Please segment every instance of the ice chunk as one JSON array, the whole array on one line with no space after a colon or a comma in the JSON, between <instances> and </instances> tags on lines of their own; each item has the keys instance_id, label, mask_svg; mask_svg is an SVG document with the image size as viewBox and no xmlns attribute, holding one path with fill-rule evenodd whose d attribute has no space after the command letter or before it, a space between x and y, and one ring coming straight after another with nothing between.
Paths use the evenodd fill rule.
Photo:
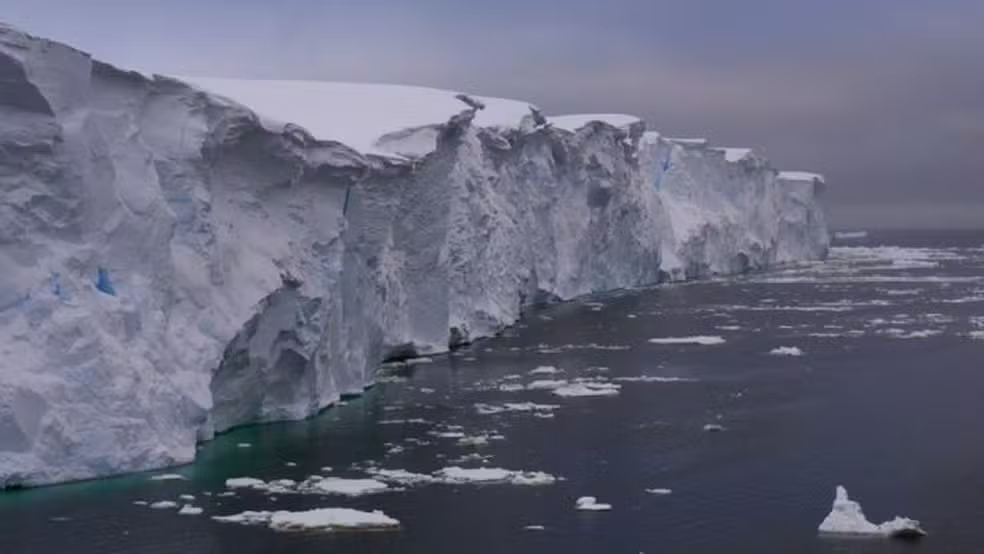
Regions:
<instances>
[{"instance_id":1,"label":"ice chunk","mask_svg":"<svg viewBox=\"0 0 984 554\"><path fill-rule=\"evenodd\" d=\"M558 481L555 476L542 472L533 472L515 471L498 468L464 468L456 466L441 469L435 472L435 477L442 482L450 484L465 484L469 483L478 484L509 483L509 484L530 486L549 485Z\"/></svg>"},{"instance_id":2,"label":"ice chunk","mask_svg":"<svg viewBox=\"0 0 984 554\"><path fill-rule=\"evenodd\" d=\"M775 356L785 356L796 357L803 356L804 352L798 347L793 347L781 346L771 350L769 353Z\"/></svg>"},{"instance_id":3,"label":"ice chunk","mask_svg":"<svg viewBox=\"0 0 984 554\"><path fill-rule=\"evenodd\" d=\"M536 380L529 383L525 388L529 390L554 390L568 385L568 381L564 380Z\"/></svg>"},{"instance_id":4,"label":"ice chunk","mask_svg":"<svg viewBox=\"0 0 984 554\"><path fill-rule=\"evenodd\" d=\"M186 480L187 478L182 475L176 474L163 474L150 477L150 480L155 481L165 481Z\"/></svg>"},{"instance_id":5,"label":"ice chunk","mask_svg":"<svg viewBox=\"0 0 984 554\"><path fill-rule=\"evenodd\" d=\"M348 508L322 508L312 510L295 512L285 511L270 512L266 511L248 511L228 516L212 516L215 521L248 525L266 525L276 531L303 531L320 530L327 531L341 529L347 530L385 528L394 528L399 526L399 521L386 515L380 511L367 512Z\"/></svg>"},{"instance_id":6,"label":"ice chunk","mask_svg":"<svg viewBox=\"0 0 984 554\"><path fill-rule=\"evenodd\" d=\"M178 503L173 501L158 501L150 504L149 507L153 509L173 509L178 507Z\"/></svg>"},{"instance_id":7,"label":"ice chunk","mask_svg":"<svg viewBox=\"0 0 984 554\"><path fill-rule=\"evenodd\" d=\"M868 521L862 510L860 504L850 499L846 489L842 486L837 486L832 510L819 526L820 534L838 535L879 536L906 538L924 537L926 533L921 527L918 521L906 518L897 517L890 521L877 525Z\"/></svg>"},{"instance_id":8,"label":"ice chunk","mask_svg":"<svg viewBox=\"0 0 984 554\"><path fill-rule=\"evenodd\" d=\"M597 498L592 496L585 496L577 499L576 504L576 509L584 511L607 511L612 509L611 504L599 503L597 502Z\"/></svg>"},{"instance_id":9,"label":"ice chunk","mask_svg":"<svg viewBox=\"0 0 984 554\"><path fill-rule=\"evenodd\" d=\"M609 383L587 382L569 384L552 390L554 395L565 397L585 397L614 396L618 395L620 391L620 385Z\"/></svg>"},{"instance_id":10,"label":"ice chunk","mask_svg":"<svg viewBox=\"0 0 984 554\"><path fill-rule=\"evenodd\" d=\"M704 425L703 430L706 432L722 432L726 430L724 426L720 424L715 424L711 423L713 424L708 424Z\"/></svg>"},{"instance_id":11,"label":"ice chunk","mask_svg":"<svg viewBox=\"0 0 984 554\"><path fill-rule=\"evenodd\" d=\"M240 477L238 478L230 478L225 481L225 487L232 489L251 489L264 490L267 486L266 482L260 479L249 477Z\"/></svg>"},{"instance_id":12,"label":"ice chunk","mask_svg":"<svg viewBox=\"0 0 984 554\"><path fill-rule=\"evenodd\" d=\"M677 337L655 338L649 339L649 343L664 345L718 345L723 344L727 341L723 337L717 336L692 336L690 337Z\"/></svg>"},{"instance_id":13,"label":"ice chunk","mask_svg":"<svg viewBox=\"0 0 984 554\"><path fill-rule=\"evenodd\" d=\"M672 494L672 490L667 488L654 488L650 489L645 489L645 492L655 495L668 495Z\"/></svg>"},{"instance_id":14,"label":"ice chunk","mask_svg":"<svg viewBox=\"0 0 984 554\"><path fill-rule=\"evenodd\" d=\"M353 497L383 492L390 488L385 483L372 479L354 479L332 478L324 478L313 483L308 490L318 493L332 495L341 495Z\"/></svg>"},{"instance_id":15,"label":"ice chunk","mask_svg":"<svg viewBox=\"0 0 984 554\"><path fill-rule=\"evenodd\" d=\"M528 372L532 375L551 375L561 373L561 371L559 368L552 366L540 366Z\"/></svg>"},{"instance_id":16,"label":"ice chunk","mask_svg":"<svg viewBox=\"0 0 984 554\"><path fill-rule=\"evenodd\" d=\"M203 512L203 508L187 504L182 506L178 513L180 515L201 515Z\"/></svg>"}]
</instances>

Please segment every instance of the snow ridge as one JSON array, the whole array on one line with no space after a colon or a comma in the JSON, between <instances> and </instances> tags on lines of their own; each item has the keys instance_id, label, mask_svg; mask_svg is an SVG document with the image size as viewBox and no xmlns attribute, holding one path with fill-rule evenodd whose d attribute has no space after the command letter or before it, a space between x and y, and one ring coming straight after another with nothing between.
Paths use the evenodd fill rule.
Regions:
<instances>
[{"instance_id":1,"label":"snow ridge","mask_svg":"<svg viewBox=\"0 0 984 554\"><path fill-rule=\"evenodd\" d=\"M194 460L196 443L239 424L306 417L371 383L380 361L440 352L516 323L525 305L539 298L571 298L597 291L644 286L672 277L691 278L825 256L828 238L818 202L822 188L819 179L785 178L754 154L732 161L703 142L666 141L637 121L620 118L617 126L589 115L573 130L540 122L528 104L482 98L471 107L454 94L374 86L375 94L407 94L443 104L423 120L394 121L388 141L370 141L356 117L354 135L326 136L316 121L286 122L229 98L262 83L235 83L236 90L206 92L211 85L123 71L66 46L0 27L0 487L36 485L172 466ZM373 110L376 106L334 106L316 102L334 88L284 87L315 98L310 110ZM363 135L348 145L336 139Z\"/></svg>"}]
</instances>

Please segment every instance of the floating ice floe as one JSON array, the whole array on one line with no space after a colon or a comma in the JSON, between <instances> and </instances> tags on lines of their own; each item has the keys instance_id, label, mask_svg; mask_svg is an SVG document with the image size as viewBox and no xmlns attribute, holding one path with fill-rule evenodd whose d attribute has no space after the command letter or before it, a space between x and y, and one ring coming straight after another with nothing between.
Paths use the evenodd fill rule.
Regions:
<instances>
[{"instance_id":1,"label":"floating ice floe","mask_svg":"<svg viewBox=\"0 0 984 554\"><path fill-rule=\"evenodd\" d=\"M883 331L883 334L895 339L922 339L934 337L942 334L942 331L936 330L927 330L907 331L895 328L890 328Z\"/></svg>"},{"instance_id":2,"label":"floating ice floe","mask_svg":"<svg viewBox=\"0 0 984 554\"><path fill-rule=\"evenodd\" d=\"M572 383L552 390L552 394L562 397L587 397L610 396L615 396L619 394L621 386L613 383L597 382L592 382L589 381Z\"/></svg>"},{"instance_id":3,"label":"floating ice floe","mask_svg":"<svg viewBox=\"0 0 984 554\"><path fill-rule=\"evenodd\" d=\"M703 431L708 432L722 432L726 430L724 426L720 424L707 424L703 426Z\"/></svg>"},{"instance_id":4,"label":"floating ice floe","mask_svg":"<svg viewBox=\"0 0 984 554\"><path fill-rule=\"evenodd\" d=\"M528 373L531 375L551 375L563 372L559 368L552 366L539 366Z\"/></svg>"},{"instance_id":5,"label":"floating ice floe","mask_svg":"<svg viewBox=\"0 0 984 554\"><path fill-rule=\"evenodd\" d=\"M976 340L984 340L984 331L972 331L968 334L970 338Z\"/></svg>"},{"instance_id":6,"label":"floating ice floe","mask_svg":"<svg viewBox=\"0 0 984 554\"><path fill-rule=\"evenodd\" d=\"M187 504L182 506L178 513L180 515L201 515L203 512L203 508Z\"/></svg>"},{"instance_id":7,"label":"floating ice floe","mask_svg":"<svg viewBox=\"0 0 984 554\"><path fill-rule=\"evenodd\" d=\"M645 492L650 494L657 495L668 495L672 494L672 490L667 488L653 488L651 489L645 489Z\"/></svg>"},{"instance_id":8,"label":"floating ice floe","mask_svg":"<svg viewBox=\"0 0 984 554\"><path fill-rule=\"evenodd\" d=\"M307 481L298 488L298 491L304 493L313 493L331 495L340 495L354 497L383 492L387 491L389 487L386 483L373 479L354 479L332 478L325 478L312 481Z\"/></svg>"},{"instance_id":9,"label":"floating ice floe","mask_svg":"<svg viewBox=\"0 0 984 554\"><path fill-rule=\"evenodd\" d=\"M167 481L188 480L185 476L177 474L163 474L159 475L155 475L150 477L150 481Z\"/></svg>"},{"instance_id":10,"label":"floating ice floe","mask_svg":"<svg viewBox=\"0 0 984 554\"><path fill-rule=\"evenodd\" d=\"M367 512L346 508L324 508L297 512L281 511L274 512L264 511L248 511L228 516L213 516L212 519L219 522L247 525L265 525L276 531L307 531L316 530L329 531L339 529L347 530L395 528L399 526L399 521L386 515L380 511Z\"/></svg>"},{"instance_id":11,"label":"floating ice floe","mask_svg":"<svg viewBox=\"0 0 984 554\"><path fill-rule=\"evenodd\" d=\"M585 496L577 499L575 506L577 510L588 511L607 511L612 509L611 504L599 503L597 502L597 498L592 496Z\"/></svg>"},{"instance_id":12,"label":"floating ice floe","mask_svg":"<svg viewBox=\"0 0 984 554\"><path fill-rule=\"evenodd\" d=\"M476 411L481 415L490 415L513 412L532 412L537 413L548 412L561 408L557 405L539 404L531 402L525 402L523 403L506 403L499 405L493 405L480 403L475 405Z\"/></svg>"},{"instance_id":13,"label":"floating ice floe","mask_svg":"<svg viewBox=\"0 0 984 554\"><path fill-rule=\"evenodd\" d=\"M842 486L838 486L832 510L819 526L819 533L826 535L869 536L908 538L919 538L926 535L919 522L911 519L899 517L881 524L875 524L868 521L863 512L860 504L849 499L846 489Z\"/></svg>"},{"instance_id":14,"label":"floating ice floe","mask_svg":"<svg viewBox=\"0 0 984 554\"><path fill-rule=\"evenodd\" d=\"M697 382L698 379L677 377L649 376L629 376L627 377L616 377L612 379L613 381L635 383L668 383L691 382Z\"/></svg>"},{"instance_id":15,"label":"floating ice floe","mask_svg":"<svg viewBox=\"0 0 984 554\"><path fill-rule=\"evenodd\" d=\"M717 336L693 336L689 337L675 337L653 338L649 339L648 343L664 345L703 345L707 346L724 344L726 341L723 337Z\"/></svg>"},{"instance_id":16,"label":"floating ice floe","mask_svg":"<svg viewBox=\"0 0 984 554\"><path fill-rule=\"evenodd\" d=\"M195 496L190 494L183 494L179 496L179 500L190 502L195 500Z\"/></svg>"},{"instance_id":17,"label":"floating ice floe","mask_svg":"<svg viewBox=\"0 0 984 554\"><path fill-rule=\"evenodd\" d=\"M804 356L804 351L797 347L780 346L771 350L768 354L775 356L788 356L795 357Z\"/></svg>"},{"instance_id":18,"label":"floating ice floe","mask_svg":"<svg viewBox=\"0 0 984 554\"><path fill-rule=\"evenodd\" d=\"M499 392L515 392L524 390L526 388L520 384L510 383L506 383L508 384L503 384L498 387Z\"/></svg>"},{"instance_id":19,"label":"floating ice floe","mask_svg":"<svg viewBox=\"0 0 984 554\"><path fill-rule=\"evenodd\" d=\"M439 481L450 484L483 483L509 483L517 485L546 485L553 484L557 478L544 472L531 472L515 471L498 468L465 468L454 466L440 469L434 473Z\"/></svg>"},{"instance_id":20,"label":"floating ice floe","mask_svg":"<svg viewBox=\"0 0 984 554\"><path fill-rule=\"evenodd\" d=\"M247 442L240 442L242 443L238 443L237 446L239 448L251 448L252 446L252 444Z\"/></svg>"},{"instance_id":21,"label":"floating ice floe","mask_svg":"<svg viewBox=\"0 0 984 554\"><path fill-rule=\"evenodd\" d=\"M546 527L542 525L526 525L528 526L524 526L524 530L533 531L542 531L546 530Z\"/></svg>"},{"instance_id":22,"label":"floating ice floe","mask_svg":"<svg viewBox=\"0 0 984 554\"><path fill-rule=\"evenodd\" d=\"M173 501L158 501L150 504L149 503L149 507L153 509L173 509L178 507L178 503Z\"/></svg>"},{"instance_id":23,"label":"floating ice floe","mask_svg":"<svg viewBox=\"0 0 984 554\"><path fill-rule=\"evenodd\" d=\"M564 380L536 380L529 383L526 387L527 390L553 390L568 385L568 381Z\"/></svg>"},{"instance_id":24,"label":"floating ice floe","mask_svg":"<svg viewBox=\"0 0 984 554\"><path fill-rule=\"evenodd\" d=\"M266 482L260 479L249 477L240 477L238 478L231 478L226 480L225 483L226 488L233 489L266 489Z\"/></svg>"}]
</instances>

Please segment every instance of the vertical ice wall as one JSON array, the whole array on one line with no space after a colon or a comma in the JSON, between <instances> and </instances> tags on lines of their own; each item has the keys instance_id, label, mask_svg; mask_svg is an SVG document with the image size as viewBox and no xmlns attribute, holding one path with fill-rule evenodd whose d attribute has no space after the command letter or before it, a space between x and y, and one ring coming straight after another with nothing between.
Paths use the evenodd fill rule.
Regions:
<instances>
[{"instance_id":1,"label":"vertical ice wall","mask_svg":"<svg viewBox=\"0 0 984 554\"><path fill-rule=\"evenodd\" d=\"M526 122L497 130L474 125L470 109L421 131L436 147L410 162L365 155L336 142L317 140L298 126L272 126L246 107L172 80L122 71L72 49L0 26L0 486L33 485L165 466L193 460L196 441L239 424L310 416L345 393L361 391L382 358L438 351L494 332L516 321L525 305L536 297L569 298L591 292L652 284L666 275L692 277L822 256L827 245L816 181L796 175L781 177L760 157L732 160L722 151L645 134L641 123L621 127L595 122L572 131Z\"/></svg>"}]
</instances>

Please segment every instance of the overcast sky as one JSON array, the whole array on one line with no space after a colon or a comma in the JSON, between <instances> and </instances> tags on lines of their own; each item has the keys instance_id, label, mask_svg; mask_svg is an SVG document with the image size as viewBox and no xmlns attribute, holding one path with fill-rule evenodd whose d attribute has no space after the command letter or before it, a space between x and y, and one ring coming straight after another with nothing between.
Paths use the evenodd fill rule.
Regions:
<instances>
[{"instance_id":1,"label":"overcast sky","mask_svg":"<svg viewBox=\"0 0 984 554\"><path fill-rule=\"evenodd\" d=\"M483 0L176 0L145 2L138 0L2 0L0 18L37 35L59 39L117 64L170 73L256 78L285 78L389 82L435 86L532 101L549 113L626 112L644 117L653 129L675 136L703 136L722 146L754 146L767 154L779 168L821 171L828 176L830 214L837 227L914 226L984 226L984 0Z\"/></svg>"}]
</instances>

